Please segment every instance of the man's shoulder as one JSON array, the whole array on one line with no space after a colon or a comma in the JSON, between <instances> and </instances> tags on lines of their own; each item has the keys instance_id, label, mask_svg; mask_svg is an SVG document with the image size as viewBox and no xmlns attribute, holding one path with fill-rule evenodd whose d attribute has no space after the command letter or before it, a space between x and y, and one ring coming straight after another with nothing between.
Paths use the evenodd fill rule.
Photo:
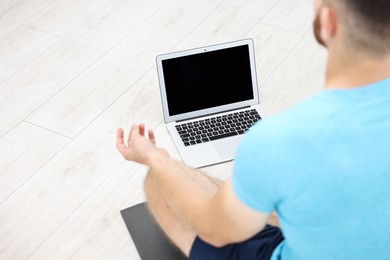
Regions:
<instances>
[{"instance_id":1,"label":"man's shoulder","mask_svg":"<svg viewBox=\"0 0 390 260\"><path fill-rule=\"evenodd\" d=\"M263 120L257 123L245 136L237 151L233 175L232 179L236 194L247 204L259 211L268 212L273 210L276 202L280 199L284 185L286 184L285 179L290 179L291 175L303 177L305 174L302 167L308 159L308 154L316 159L319 155L314 153L310 147L315 139L314 132L316 132L315 128L321 129L322 128L313 122L318 120L318 115L313 114L313 110L325 111L318 106L322 106L321 96L315 96L302 102L286 111ZM292 180L299 180L295 176Z\"/></svg>"},{"instance_id":2,"label":"man's shoulder","mask_svg":"<svg viewBox=\"0 0 390 260\"><path fill-rule=\"evenodd\" d=\"M283 141L288 140L291 138L299 138L301 137L306 139L317 132L323 132L325 127L328 129L334 126L334 120L335 109L330 105L325 94L318 94L299 103L287 110L258 122L251 130L248 134L248 138L252 139L252 141L260 140L264 139L276 141L279 140Z\"/></svg>"}]
</instances>

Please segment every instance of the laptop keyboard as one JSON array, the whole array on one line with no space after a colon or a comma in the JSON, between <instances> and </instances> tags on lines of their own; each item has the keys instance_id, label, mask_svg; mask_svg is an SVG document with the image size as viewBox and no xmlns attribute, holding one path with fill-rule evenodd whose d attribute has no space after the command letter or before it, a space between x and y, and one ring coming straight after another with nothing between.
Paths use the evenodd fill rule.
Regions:
<instances>
[{"instance_id":1,"label":"laptop keyboard","mask_svg":"<svg viewBox=\"0 0 390 260\"><path fill-rule=\"evenodd\" d=\"M189 146L208 142L224 138L243 134L248 131L251 126L258 121L262 119L255 109L251 110L243 111L216 117L206 119L193 122L176 125L176 129L178 132L185 146Z\"/></svg>"}]
</instances>

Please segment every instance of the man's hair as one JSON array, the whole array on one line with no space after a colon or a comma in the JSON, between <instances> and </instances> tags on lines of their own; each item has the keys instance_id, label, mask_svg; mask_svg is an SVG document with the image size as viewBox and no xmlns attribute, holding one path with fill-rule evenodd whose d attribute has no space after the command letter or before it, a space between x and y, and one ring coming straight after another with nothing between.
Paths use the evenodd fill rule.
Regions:
<instances>
[{"instance_id":1,"label":"man's hair","mask_svg":"<svg viewBox=\"0 0 390 260\"><path fill-rule=\"evenodd\" d=\"M381 56L390 54L390 0L326 0L340 11L341 19L346 27L348 40L351 45L357 49L368 53L375 56Z\"/></svg>"}]
</instances>

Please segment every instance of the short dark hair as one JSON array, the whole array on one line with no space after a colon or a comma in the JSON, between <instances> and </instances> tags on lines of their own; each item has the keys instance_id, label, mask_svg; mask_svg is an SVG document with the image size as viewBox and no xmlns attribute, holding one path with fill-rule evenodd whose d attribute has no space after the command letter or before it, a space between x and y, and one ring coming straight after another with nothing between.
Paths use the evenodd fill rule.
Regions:
<instances>
[{"instance_id":1,"label":"short dark hair","mask_svg":"<svg viewBox=\"0 0 390 260\"><path fill-rule=\"evenodd\" d=\"M345 16L343 19L346 25L351 43L360 49L370 52L371 54L378 55L390 54L390 0L330 0L336 5L342 6L341 16Z\"/></svg>"}]
</instances>

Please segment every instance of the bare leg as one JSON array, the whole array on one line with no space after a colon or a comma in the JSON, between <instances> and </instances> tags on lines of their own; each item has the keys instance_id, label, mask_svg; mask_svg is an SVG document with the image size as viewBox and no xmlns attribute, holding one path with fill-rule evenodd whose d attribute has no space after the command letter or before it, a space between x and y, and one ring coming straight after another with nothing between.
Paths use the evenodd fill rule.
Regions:
<instances>
[{"instance_id":1,"label":"bare leg","mask_svg":"<svg viewBox=\"0 0 390 260\"><path fill-rule=\"evenodd\" d=\"M273 212L268 221L268 225L269 224L273 226L279 227L278 217L277 216L275 212Z\"/></svg>"},{"instance_id":2,"label":"bare leg","mask_svg":"<svg viewBox=\"0 0 390 260\"><path fill-rule=\"evenodd\" d=\"M195 239L196 235L194 231L187 225L181 222L176 216L164 199L161 193L154 183L151 177L149 172L145 179L144 188L148 204L149 210L152 214L157 222L164 232L173 243L188 257L193 243ZM218 187L224 182L217 179L205 175L210 181Z\"/></svg>"},{"instance_id":3,"label":"bare leg","mask_svg":"<svg viewBox=\"0 0 390 260\"><path fill-rule=\"evenodd\" d=\"M193 243L195 239L196 235L194 231L188 226L181 222L176 216L164 199L160 191L156 186L148 173L145 179L144 187L149 209L156 221L171 241L188 257ZM213 181L211 179L209 180L216 184L218 180Z\"/></svg>"}]
</instances>

